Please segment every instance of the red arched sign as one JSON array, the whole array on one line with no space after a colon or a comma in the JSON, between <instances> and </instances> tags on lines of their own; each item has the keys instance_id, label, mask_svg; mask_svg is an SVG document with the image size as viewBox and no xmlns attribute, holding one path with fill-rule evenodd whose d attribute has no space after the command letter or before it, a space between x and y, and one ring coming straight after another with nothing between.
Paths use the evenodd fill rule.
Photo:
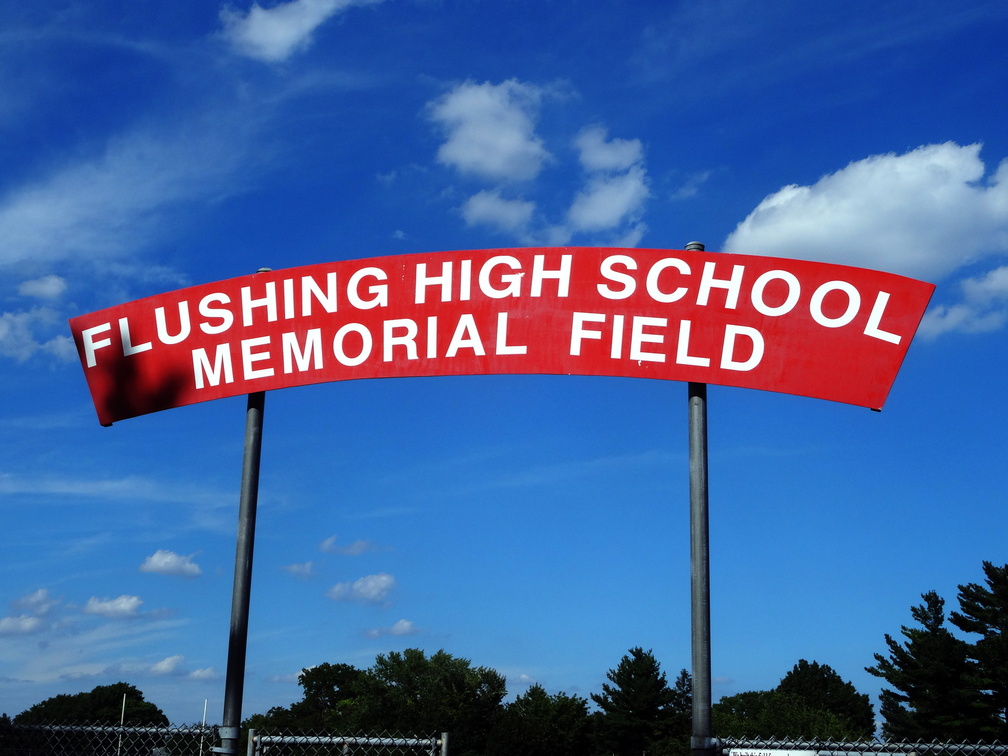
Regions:
<instances>
[{"instance_id":1,"label":"red arched sign","mask_svg":"<svg viewBox=\"0 0 1008 756\"><path fill-rule=\"evenodd\" d=\"M618 376L699 382L778 391L881 409L934 289L933 285L887 273L817 262L693 251L568 247L483 250L394 256L329 263L261 273L169 292L71 319L70 324L100 422L105 425L140 414L218 398L299 385L361 378L520 373Z\"/></svg>"}]
</instances>

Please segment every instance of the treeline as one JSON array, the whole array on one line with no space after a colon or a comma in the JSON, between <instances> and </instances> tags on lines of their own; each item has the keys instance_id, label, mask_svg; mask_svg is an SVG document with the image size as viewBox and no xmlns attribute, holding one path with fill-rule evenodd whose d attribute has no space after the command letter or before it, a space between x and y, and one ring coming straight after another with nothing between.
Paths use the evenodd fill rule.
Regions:
<instances>
[{"instance_id":1,"label":"treeline","mask_svg":"<svg viewBox=\"0 0 1008 756\"><path fill-rule=\"evenodd\" d=\"M688 756L690 749L693 680L683 669L671 685L652 652L633 647L609 673L600 693L591 695L592 709L588 699L563 693L550 694L536 684L505 705L505 680L498 672L440 651L428 657L418 648L378 656L373 667L363 670L344 664L323 664L303 671L299 678L304 698L288 707L277 707L247 720L245 726L265 731L311 733L402 733L425 734L450 731L451 753L496 756L519 753L525 756L586 756L606 754ZM712 718L716 734L723 737L813 737L836 740L871 738L875 728L873 708L868 698L828 666L801 660L773 691L751 692L725 698L713 706Z\"/></svg>"},{"instance_id":2,"label":"treeline","mask_svg":"<svg viewBox=\"0 0 1008 756\"><path fill-rule=\"evenodd\" d=\"M366 734L394 733L420 735L451 732L451 754L493 756L521 753L525 756L593 756L606 754L686 756L690 752L692 681L685 669L670 684L652 652L633 647L608 674L601 692L586 698L561 692L552 694L536 684L507 704L505 678L493 669L475 666L442 650L429 656L417 648L378 656L370 669L327 663L301 671L302 700L250 717L243 726L271 732ZM910 609L914 625L901 627L902 640L885 635L886 652L874 654L875 664L865 669L885 682L880 698L881 733L886 740L907 742L1008 743L1008 567L983 562L984 582L959 585L958 609L945 616L945 601L933 591L922 594L923 603ZM712 733L721 738L868 740L876 734L876 717L869 699L827 665L800 659L773 690L745 692L723 698L712 706ZM125 695L127 724L166 723L164 714L131 685L120 683L85 693L48 699L14 718L14 723L118 723Z\"/></svg>"},{"instance_id":3,"label":"treeline","mask_svg":"<svg viewBox=\"0 0 1008 756\"><path fill-rule=\"evenodd\" d=\"M549 694L538 684L504 705L506 691L505 678L492 668L472 666L469 661L440 650L429 657L419 648L377 656L374 666L363 671L347 664L324 664L303 670L299 678L304 698L288 707L277 707L247 720L244 726L273 732L390 733L433 734L448 730L452 754L583 756L590 753L687 753L691 702L689 675L684 670L672 688L652 653L634 647L608 675L611 684L603 685L603 693L591 696L600 711L591 714L586 698L564 693Z\"/></svg>"}]
</instances>

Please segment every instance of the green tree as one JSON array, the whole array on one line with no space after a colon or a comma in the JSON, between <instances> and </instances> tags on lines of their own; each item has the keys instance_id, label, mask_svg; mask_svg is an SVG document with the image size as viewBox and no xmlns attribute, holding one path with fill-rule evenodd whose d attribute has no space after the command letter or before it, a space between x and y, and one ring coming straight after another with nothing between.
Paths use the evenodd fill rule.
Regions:
<instances>
[{"instance_id":1,"label":"green tree","mask_svg":"<svg viewBox=\"0 0 1008 756\"><path fill-rule=\"evenodd\" d=\"M829 712L846 720L851 736L856 739L869 739L875 734L874 709L867 694L860 694L851 683L843 680L837 672L827 665L801 659L783 678L777 688L779 692L796 696L810 709Z\"/></svg>"},{"instance_id":2,"label":"green tree","mask_svg":"<svg viewBox=\"0 0 1008 756\"><path fill-rule=\"evenodd\" d=\"M800 695L777 690L745 692L722 698L712 706L712 728L719 737L781 739L785 738L831 740L848 740L855 737L849 721L843 716L808 704Z\"/></svg>"},{"instance_id":3,"label":"green tree","mask_svg":"<svg viewBox=\"0 0 1008 756\"><path fill-rule=\"evenodd\" d=\"M1008 656L1008 565L998 567L986 560L982 564L985 577L985 586L974 583L959 586L958 601L961 610L950 612L949 621L962 631L981 636L970 648L970 656L977 664L979 675L979 685L997 723L997 731L992 734L1002 742L1008 741Z\"/></svg>"},{"instance_id":4,"label":"green tree","mask_svg":"<svg viewBox=\"0 0 1008 756\"><path fill-rule=\"evenodd\" d=\"M359 729L371 731L392 730L413 734L432 734L448 730L451 734L451 749L454 754L482 753L485 749L490 730L506 693L505 679L493 669L472 666L469 660L455 657L441 650L428 657L420 649L408 649L401 653L395 652L378 656L374 665L362 675L360 692L354 699L354 717Z\"/></svg>"},{"instance_id":5,"label":"green tree","mask_svg":"<svg viewBox=\"0 0 1008 756\"><path fill-rule=\"evenodd\" d=\"M586 699L561 693L549 695L541 685L535 684L505 707L497 719L487 750L488 756L503 756L520 753L524 756L582 756L587 751L589 740L589 719Z\"/></svg>"},{"instance_id":6,"label":"green tree","mask_svg":"<svg viewBox=\"0 0 1008 756\"><path fill-rule=\"evenodd\" d=\"M153 725L164 726L169 724L168 718L156 705L145 700L143 693L134 686L123 681L111 685L97 686L89 692L57 695L34 705L14 718L15 724L63 724L94 725L119 724L121 720L128 725Z\"/></svg>"},{"instance_id":7,"label":"green tree","mask_svg":"<svg viewBox=\"0 0 1008 756\"><path fill-rule=\"evenodd\" d=\"M652 652L635 646L626 654L615 669L608 670L607 677L612 684L603 683L601 694L592 694L591 698L602 712L598 720L599 745L608 752L624 756L638 756L644 752L655 751L658 743L668 737L676 696L669 687L666 678Z\"/></svg>"},{"instance_id":8,"label":"green tree","mask_svg":"<svg viewBox=\"0 0 1008 756\"><path fill-rule=\"evenodd\" d=\"M934 590L921 595L925 603L911 608L911 615L920 627L902 627L901 631L906 640L902 645L886 633L885 638L889 656L874 654L876 664L865 670L885 680L893 689L883 689L880 698L884 737L888 740L977 742L990 738L997 728L980 693L977 665L969 657L969 645L955 636L945 627L944 601Z\"/></svg>"}]
</instances>

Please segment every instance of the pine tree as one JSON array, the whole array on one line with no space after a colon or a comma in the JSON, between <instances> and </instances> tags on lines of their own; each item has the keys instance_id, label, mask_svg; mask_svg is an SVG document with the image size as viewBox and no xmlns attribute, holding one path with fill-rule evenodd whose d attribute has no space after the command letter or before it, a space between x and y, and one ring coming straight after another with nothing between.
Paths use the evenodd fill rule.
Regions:
<instances>
[{"instance_id":1,"label":"pine tree","mask_svg":"<svg viewBox=\"0 0 1008 756\"><path fill-rule=\"evenodd\" d=\"M986 587L973 583L959 586L958 599L960 610L951 612L949 619L958 629L981 636L972 647L971 654L979 669L981 687L998 725L995 737L1002 742L1008 742L1008 726L1005 721L1008 716L1008 565L997 567L985 560L983 564Z\"/></svg>"},{"instance_id":2,"label":"pine tree","mask_svg":"<svg viewBox=\"0 0 1008 756\"><path fill-rule=\"evenodd\" d=\"M890 655L874 654L876 664L865 671L886 680L893 690L884 689L881 694L881 713L884 719L883 734L887 740L917 741L978 742L990 737L993 724L979 692L977 665L969 659L969 644L955 637L945 626L944 601L935 591L922 594L925 603L911 608L911 616L921 627L901 627L906 642L903 646L886 633L885 640Z\"/></svg>"},{"instance_id":3,"label":"pine tree","mask_svg":"<svg viewBox=\"0 0 1008 756\"><path fill-rule=\"evenodd\" d=\"M669 687L666 678L652 652L635 646L622 658L618 666L607 673L607 677L612 684L602 684L602 694L592 694L592 698L602 711L600 739L609 752L624 756L637 756L650 750L666 731L675 696Z\"/></svg>"}]
</instances>

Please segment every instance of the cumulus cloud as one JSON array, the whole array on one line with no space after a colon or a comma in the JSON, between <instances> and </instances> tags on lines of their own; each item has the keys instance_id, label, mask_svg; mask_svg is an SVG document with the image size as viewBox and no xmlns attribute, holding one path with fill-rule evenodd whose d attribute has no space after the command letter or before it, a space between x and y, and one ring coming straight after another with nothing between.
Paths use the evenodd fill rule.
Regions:
<instances>
[{"instance_id":1,"label":"cumulus cloud","mask_svg":"<svg viewBox=\"0 0 1008 756\"><path fill-rule=\"evenodd\" d=\"M194 555L183 556L169 550L158 550L152 555L147 557L140 567L140 571L172 576L195 577L202 574L201 568L192 561Z\"/></svg>"},{"instance_id":2,"label":"cumulus cloud","mask_svg":"<svg viewBox=\"0 0 1008 756\"><path fill-rule=\"evenodd\" d=\"M417 634L418 630L411 621L404 619L400 619L390 627L372 629L366 632L367 637L372 638L376 638L390 636L409 636Z\"/></svg>"},{"instance_id":3,"label":"cumulus cloud","mask_svg":"<svg viewBox=\"0 0 1008 756\"><path fill-rule=\"evenodd\" d=\"M584 181L558 222L547 220L554 212L541 212L536 200L516 195L516 183L538 179L546 165L558 162L536 131L540 106L550 90L512 79L499 84L465 82L428 105L429 118L441 127L446 137L437 154L438 161L467 177L481 180L491 185L471 195L459 208L467 226L489 228L526 244L567 244L576 234L589 235L604 243L634 246L646 230L641 218L650 193L644 159L644 145L637 139L610 138L605 127L597 124L582 129L572 140Z\"/></svg>"},{"instance_id":4,"label":"cumulus cloud","mask_svg":"<svg viewBox=\"0 0 1008 756\"><path fill-rule=\"evenodd\" d=\"M385 573L381 573L363 577L351 582L343 582L335 585L326 593L329 598L339 601L354 601L364 603L383 603L395 585L395 579L392 575Z\"/></svg>"},{"instance_id":5,"label":"cumulus cloud","mask_svg":"<svg viewBox=\"0 0 1008 756\"><path fill-rule=\"evenodd\" d=\"M502 197L499 190L483 190L469 198L462 207L462 214L468 226L487 225L505 232L521 236L531 224L535 211L535 203L519 199L507 199Z\"/></svg>"},{"instance_id":6,"label":"cumulus cloud","mask_svg":"<svg viewBox=\"0 0 1008 756\"><path fill-rule=\"evenodd\" d=\"M724 242L725 251L828 261L895 272L935 282L952 276L966 266L1008 253L1008 159L990 175L980 157L981 145L947 143L922 146L901 155L892 154L876 155L857 161L809 186L789 185L766 197ZM984 274L957 282L961 302L936 304L925 317L920 332L926 337L951 331L980 332L1001 329L1008 321L1008 269L999 266Z\"/></svg>"},{"instance_id":7,"label":"cumulus cloud","mask_svg":"<svg viewBox=\"0 0 1008 756\"><path fill-rule=\"evenodd\" d=\"M580 163L586 170L594 172L619 172L628 170L641 162L643 158L643 147L640 140L608 139L606 129L599 125L593 125L582 130L575 140L575 145L578 150Z\"/></svg>"},{"instance_id":8,"label":"cumulus cloud","mask_svg":"<svg viewBox=\"0 0 1008 756\"><path fill-rule=\"evenodd\" d=\"M584 189L578 192L568 212L568 220L573 232L594 232L616 228L627 222L639 219L645 202L649 195L645 171L638 165L624 173L591 177Z\"/></svg>"},{"instance_id":9,"label":"cumulus cloud","mask_svg":"<svg viewBox=\"0 0 1008 756\"><path fill-rule=\"evenodd\" d=\"M986 172L978 144L964 146L946 143L922 146L904 154L875 155L855 162L809 186L789 185L766 197L724 242L725 251L828 261L879 269L932 280L941 279L963 265L993 254L1008 252L1008 161L1002 163L993 177L984 182Z\"/></svg>"},{"instance_id":10,"label":"cumulus cloud","mask_svg":"<svg viewBox=\"0 0 1008 756\"><path fill-rule=\"evenodd\" d=\"M465 174L497 181L525 181L535 178L551 156L535 132L535 123L544 90L512 79L499 84L466 82L456 87L429 105L429 117L445 131L446 139L437 152L438 161Z\"/></svg>"},{"instance_id":11,"label":"cumulus cloud","mask_svg":"<svg viewBox=\"0 0 1008 756\"><path fill-rule=\"evenodd\" d=\"M151 668L151 673L158 675L172 675L180 672L185 659L184 655L172 655L155 664Z\"/></svg>"},{"instance_id":12,"label":"cumulus cloud","mask_svg":"<svg viewBox=\"0 0 1008 756\"><path fill-rule=\"evenodd\" d=\"M91 614L111 618L130 618L139 616L139 607L144 602L136 595L122 595L116 598L101 598L93 597L89 598L82 611L86 614Z\"/></svg>"},{"instance_id":13,"label":"cumulus cloud","mask_svg":"<svg viewBox=\"0 0 1008 756\"><path fill-rule=\"evenodd\" d=\"M223 9L220 14L225 37L239 54L265 62L280 62L310 45L314 31L331 18L351 7L375 4L383 0L292 0L265 9L255 2L247 13L243 14L230 8Z\"/></svg>"}]
</instances>

